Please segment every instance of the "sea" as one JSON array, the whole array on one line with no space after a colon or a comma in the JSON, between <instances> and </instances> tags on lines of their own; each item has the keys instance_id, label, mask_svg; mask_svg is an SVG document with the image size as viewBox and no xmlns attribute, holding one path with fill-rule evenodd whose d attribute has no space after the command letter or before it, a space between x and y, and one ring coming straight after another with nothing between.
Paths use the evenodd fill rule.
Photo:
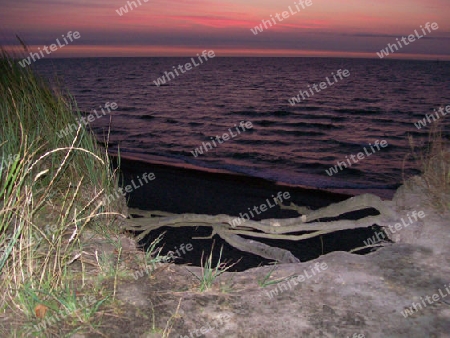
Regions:
<instances>
[{"instance_id":1,"label":"sea","mask_svg":"<svg viewBox=\"0 0 450 338\"><path fill-rule=\"evenodd\" d=\"M387 59L214 57L200 62L198 58L182 57L41 59L32 66L51 81L57 81L73 95L84 116L94 115L90 125L100 141L109 140L109 148L113 153L119 146L121 155L145 161L177 165L187 164L202 170L219 170L261 178L292 185L357 194L364 192L371 192L388 199L405 178L418 173L418 163L410 157L413 142L419 151L428 148L430 130L439 123L443 130L443 138L449 138L450 102L450 62L398 60ZM176 72L177 66L191 63L193 69ZM108 104L115 103L114 110L104 108ZM303 95L300 100L292 101L301 91ZM164 76L165 84L157 80Z\"/></svg>"}]
</instances>

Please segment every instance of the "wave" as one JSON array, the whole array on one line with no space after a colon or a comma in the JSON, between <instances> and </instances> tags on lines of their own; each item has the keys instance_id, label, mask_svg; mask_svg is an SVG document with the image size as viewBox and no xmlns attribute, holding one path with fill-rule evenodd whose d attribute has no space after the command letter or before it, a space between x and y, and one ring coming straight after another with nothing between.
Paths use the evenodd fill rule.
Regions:
<instances>
[{"instance_id":1,"label":"wave","mask_svg":"<svg viewBox=\"0 0 450 338\"><path fill-rule=\"evenodd\" d=\"M310 122L286 122L288 123L284 123L280 124L283 126L290 127L298 127L309 128L316 129L314 128L323 129L341 129L341 127L336 126L333 124L328 123Z\"/></svg>"},{"instance_id":2,"label":"wave","mask_svg":"<svg viewBox=\"0 0 450 338\"><path fill-rule=\"evenodd\" d=\"M285 135L285 134L289 135L300 136L324 136L327 135L323 132L313 131L292 130L279 130L278 129L277 134Z\"/></svg>"},{"instance_id":3,"label":"wave","mask_svg":"<svg viewBox=\"0 0 450 338\"><path fill-rule=\"evenodd\" d=\"M374 109L370 110L364 109L354 109L344 108L340 108L338 109L334 109L334 112L341 113L353 114L360 115L368 115L378 113L381 111L378 109Z\"/></svg>"},{"instance_id":4,"label":"wave","mask_svg":"<svg viewBox=\"0 0 450 338\"><path fill-rule=\"evenodd\" d=\"M155 116L151 115L141 115L136 117L140 118L138 119L146 120L150 120L155 118Z\"/></svg>"}]
</instances>

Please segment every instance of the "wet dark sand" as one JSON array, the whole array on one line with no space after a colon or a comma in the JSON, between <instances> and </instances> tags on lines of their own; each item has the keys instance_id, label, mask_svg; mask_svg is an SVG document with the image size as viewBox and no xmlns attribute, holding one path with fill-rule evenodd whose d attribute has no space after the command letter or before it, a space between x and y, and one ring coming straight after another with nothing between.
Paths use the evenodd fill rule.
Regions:
<instances>
[{"instance_id":1,"label":"wet dark sand","mask_svg":"<svg viewBox=\"0 0 450 338\"><path fill-rule=\"evenodd\" d=\"M254 211L252 219L297 217L298 213L288 210L281 210L276 206L270 207L266 200L270 200L279 192L288 192L290 196L284 204L292 202L298 205L308 206L315 209L349 198L352 195L347 195L302 187L283 185L262 179L218 171L207 171L187 166L175 166L158 163L149 163L121 158L123 186L130 184L136 187L127 197L129 207L147 210L159 210L173 213L222 214L237 216L262 204L268 205L268 210L258 215ZM275 241L266 240L265 243L286 248L302 261L310 260L331 251L346 251L363 245L363 241L372 235L372 231L367 229L344 231L301 242ZM162 231L167 230L164 240L165 252L169 250L175 251L182 243L186 244L191 243L194 249L184 254L180 252L182 257L177 262L199 265L202 251L209 254L212 243L211 239L194 241L191 237L208 236L212 230L205 227L186 227L177 229L165 228L152 232L143 244L148 244ZM240 263L235 266L238 271L270 262L259 257L236 250L215 235L215 253L223 246L223 257L234 262L241 258ZM362 215L375 214L370 210L349 214L348 219L360 218ZM146 182L142 179L144 173L153 173L156 179Z\"/></svg>"}]
</instances>

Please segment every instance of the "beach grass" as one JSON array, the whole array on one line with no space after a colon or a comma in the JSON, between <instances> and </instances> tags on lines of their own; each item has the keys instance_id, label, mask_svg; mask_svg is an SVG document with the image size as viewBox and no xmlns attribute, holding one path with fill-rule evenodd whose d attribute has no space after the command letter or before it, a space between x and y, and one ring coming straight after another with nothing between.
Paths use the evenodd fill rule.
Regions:
<instances>
[{"instance_id":1,"label":"beach grass","mask_svg":"<svg viewBox=\"0 0 450 338\"><path fill-rule=\"evenodd\" d=\"M106 150L100 147L92 133L77 122L80 112L73 97L46 82L29 68L19 66L15 57L2 50L0 58L0 113L2 117L0 133L0 286L3 291L0 297L1 312L14 314L14 321L20 324L16 336L25 336L29 334L46 337L47 326L55 323L45 323L51 318L62 317L65 312L65 323L88 325L94 332L93 313L110 297L109 293L93 284L88 285L87 267L82 264L79 272L71 268L74 262L79 261L87 245L81 238L86 231L107 234L112 238L117 235L117 227L111 226L119 214L125 201L118 199L106 204L104 197L116 191L118 178L110 163ZM89 307L78 311L82 294L88 295L94 299ZM62 135L61 131L74 122L78 127L72 134ZM116 276L118 268L116 263L107 274Z\"/></svg>"},{"instance_id":2,"label":"beach grass","mask_svg":"<svg viewBox=\"0 0 450 338\"><path fill-rule=\"evenodd\" d=\"M221 247L217 261L215 265L213 263L213 258L214 242L213 242L210 253L208 257L204 259L204 252L202 253L201 262L201 268L202 272L200 276L196 274L188 269L188 270L200 283L199 287L199 291L203 292L211 289L216 279L237 263L229 264L229 265L225 262L222 261L222 255L223 247Z\"/></svg>"},{"instance_id":3,"label":"beach grass","mask_svg":"<svg viewBox=\"0 0 450 338\"><path fill-rule=\"evenodd\" d=\"M277 284L286 280L286 278L276 279L277 280L272 279L272 273L276 270L277 266L276 263L275 263L268 273L261 279L258 280L258 285L262 288L264 288L271 285Z\"/></svg>"},{"instance_id":4,"label":"beach grass","mask_svg":"<svg viewBox=\"0 0 450 338\"><path fill-rule=\"evenodd\" d=\"M435 209L443 212L450 210L450 140L443 135L443 121L437 121L431 126L426 144L418 146L415 142L413 137L409 136L409 141L412 152L407 156L412 158L421 174L420 176L424 185L424 191L431 204Z\"/></svg>"}]
</instances>

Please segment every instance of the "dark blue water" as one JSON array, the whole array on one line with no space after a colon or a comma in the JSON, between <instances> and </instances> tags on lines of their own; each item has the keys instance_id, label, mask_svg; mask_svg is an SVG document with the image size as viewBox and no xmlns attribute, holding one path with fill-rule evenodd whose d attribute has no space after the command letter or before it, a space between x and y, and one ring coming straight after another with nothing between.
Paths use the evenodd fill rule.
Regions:
<instances>
[{"instance_id":1,"label":"dark blue water","mask_svg":"<svg viewBox=\"0 0 450 338\"><path fill-rule=\"evenodd\" d=\"M414 174L413 162L403 160L410 150L408 135L412 135L418 144L426 142L431 123L419 130L413 124L436 109L450 105L450 62L308 58L213 58L159 87L152 82L175 66L189 62L190 57L182 58L97 58L41 60L34 66L43 74L50 76L57 74L75 97L81 110L88 112L110 102L117 103L118 109L90 123L101 140L110 130L110 147L120 145L121 153L148 160L155 160L171 163L188 163L203 168L222 169L297 185L343 191L370 191L387 197L402 181L402 176ZM310 85L324 81L339 69L349 71L351 75L292 107L287 100ZM196 157L191 153L205 142L225 133L241 121L250 121L253 127L210 150ZM325 171L337 163L370 147L377 140L386 140L388 145L330 177ZM447 133L450 129L449 116L439 118L445 122Z\"/></svg>"}]
</instances>

